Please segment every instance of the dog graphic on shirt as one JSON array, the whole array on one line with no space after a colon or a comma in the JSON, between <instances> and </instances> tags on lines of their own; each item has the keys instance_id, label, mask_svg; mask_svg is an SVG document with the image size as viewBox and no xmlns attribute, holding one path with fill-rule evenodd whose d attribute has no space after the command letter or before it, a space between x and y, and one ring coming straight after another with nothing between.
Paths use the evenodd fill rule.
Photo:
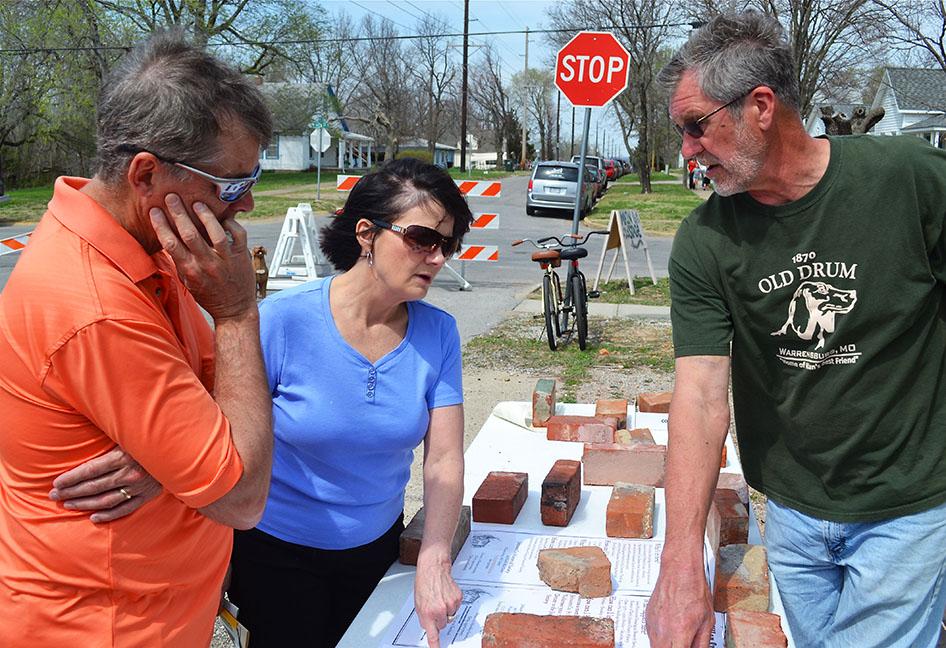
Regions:
<instances>
[{"instance_id":1,"label":"dog graphic on shirt","mask_svg":"<svg viewBox=\"0 0 946 648\"><path fill-rule=\"evenodd\" d=\"M809 341L817 336L818 342L815 348L819 349L824 346L826 334L834 333L836 315L849 313L853 308L857 300L856 290L842 290L823 282L806 281L800 285L793 296L789 306L787 319L781 328L770 334L774 336L786 335L790 327L800 339Z\"/></svg>"}]
</instances>

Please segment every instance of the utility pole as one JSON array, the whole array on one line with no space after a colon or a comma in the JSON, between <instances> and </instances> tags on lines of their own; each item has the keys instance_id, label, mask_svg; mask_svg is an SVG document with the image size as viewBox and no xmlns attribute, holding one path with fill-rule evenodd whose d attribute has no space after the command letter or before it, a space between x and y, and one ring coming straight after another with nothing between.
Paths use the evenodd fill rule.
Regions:
<instances>
[{"instance_id":1,"label":"utility pole","mask_svg":"<svg viewBox=\"0 0 946 648\"><path fill-rule=\"evenodd\" d=\"M596 120L595 129L595 154L600 157L599 140L599 130L597 121Z\"/></svg>"},{"instance_id":2,"label":"utility pole","mask_svg":"<svg viewBox=\"0 0 946 648\"><path fill-rule=\"evenodd\" d=\"M525 168L526 164L527 144L527 112L524 104L523 106L522 115L522 123L520 168ZM524 72L527 76L528 70L528 57L529 35L529 28L527 25L525 32L525 51Z\"/></svg>"},{"instance_id":3,"label":"utility pole","mask_svg":"<svg viewBox=\"0 0 946 648\"><path fill-rule=\"evenodd\" d=\"M557 105L556 118L556 134L555 155L555 159L561 159L560 146L560 119L561 97L561 91L558 91Z\"/></svg>"},{"instance_id":4,"label":"utility pole","mask_svg":"<svg viewBox=\"0 0 946 648\"><path fill-rule=\"evenodd\" d=\"M462 84L461 113L461 144L460 165L462 171L466 171L467 131L467 105L468 83L468 39L469 17L469 0L464 0L464 22L463 45Z\"/></svg>"}]
</instances>

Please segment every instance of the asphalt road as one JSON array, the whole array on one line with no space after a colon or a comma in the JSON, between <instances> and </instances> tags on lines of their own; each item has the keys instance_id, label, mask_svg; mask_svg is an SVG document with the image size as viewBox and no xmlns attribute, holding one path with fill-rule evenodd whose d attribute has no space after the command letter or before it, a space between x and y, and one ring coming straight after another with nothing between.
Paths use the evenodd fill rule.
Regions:
<instances>
[{"instance_id":1,"label":"asphalt road","mask_svg":"<svg viewBox=\"0 0 946 648\"><path fill-rule=\"evenodd\" d=\"M513 248L510 242L522 238L539 238L550 235L561 235L570 231L571 220L552 216L530 217L525 214L525 195L529 177L515 176L502 179L502 193L500 198L470 198L470 205L474 213L499 213L500 226L495 230L473 230L465 239L468 244L495 245L499 247L499 260L495 262L451 262L451 267L464 274L473 287L470 291L460 291L458 282L442 271L430 290L427 300L451 313L457 318L463 342L492 328L527 294L539 284L541 277L538 265L529 259L534 248L526 244ZM244 220L251 245L264 245L272 255L282 226L282 219ZM672 238L649 236L647 240L655 273L664 277ZM588 244L589 255L581 265L589 281L593 280L603 245L603 237L596 237ZM0 291L5 284L20 254L0 255ZM633 275L646 276L647 268L642 250L628 250ZM0 226L0 239L31 231L35 224ZM623 266L619 261L614 276L622 276ZM589 229L582 225L580 232Z\"/></svg>"}]
</instances>

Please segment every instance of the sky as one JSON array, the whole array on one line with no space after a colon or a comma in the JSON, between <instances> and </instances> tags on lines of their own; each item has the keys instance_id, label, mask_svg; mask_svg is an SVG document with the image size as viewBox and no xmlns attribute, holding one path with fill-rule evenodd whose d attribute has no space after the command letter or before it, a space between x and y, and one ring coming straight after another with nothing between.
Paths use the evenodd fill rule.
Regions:
<instances>
[{"instance_id":1,"label":"sky","mask_svg":"<svg viewBox=\"0 0 946 648\"><path fill-rule=\"evenodd\" d=\"M358 21L365 15L389 18L402 34L413 33L419 17L426 12L442 19L459 35L463 32L463 0L322 0L320 4L331 14L345 12ZM559 4L560 0L470 0L470 33L508 31L539 30L550 27L547 15L550 7ZM524 69L526 34L502 34L504 35L470 36L469 43L471 62L476 60L476 46L491 42L501 62L504 79L511 79L512 75ZM590 139L593 146L597 125L599 140L602 145L606 137L614 143L610 155L622 157L627 155L627 150L618 145L620 130L611 109L593 109L590 130ZM544 34L529 34L529 68L554 70L556 49L549 45ZM563 95L561 107L562 141L568 141L571 127L571 106ZM580 137L582 125L582 110L576 110L575 139ZM462 37L457 37L457 45L462 45Z\"/></svg>"}]
</instances>

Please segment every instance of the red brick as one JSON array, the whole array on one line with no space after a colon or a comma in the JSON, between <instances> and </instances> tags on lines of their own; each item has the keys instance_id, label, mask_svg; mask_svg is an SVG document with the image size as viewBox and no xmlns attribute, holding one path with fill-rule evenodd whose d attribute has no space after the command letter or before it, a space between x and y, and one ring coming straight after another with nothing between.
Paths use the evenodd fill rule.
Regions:
<instances>
[{"instance_id":1,"label":"red brick","mask_svg":"<svg viewBox=\"0 0 946 648\"><path fill-rule=\"evenodd\" d=\"M628 402L626 399L612 400L606 400L600 399L596 401L595 417L616 417L618 428L626 428L627 422Z\"/></svg>"},{"instance_id":2,"label":"red brick","mask_svg":"<svg viewBox=\"0 0 946 648\"><path fill-rule=\"evenodd\" d=\"M596 546L586 546L584 547L554 548L540 550L537 563L540 579L555 590L578 593L583 598L609 597L612 591L611 582L611 563L603 550Z\"/></svg>"},{"instance_id":3,"label":"red brick","mask_svg":"<svg viewBox=\"0 0 946 648\"><path fill-rule=\"evenodd\" d=\"M610 618L604 618L569 616L548 616L517 613L492 613L487 616L483 629L482 648L615 648L614 621Z\"/></svg>"},{"instance_id":4,"label":"red brick","mask_svg":"<svg viewBox=\"0 0 946 648\"><path fill-rule=\"evenodd\" d=\"M549 418L555 414L556 398L556 382L552 379L540 379L537 383L532 398L532 427L545 427Z\"/></svg>"},{"instance_id":5,"label":"red brick","mask_svg":"<svg viewBox=\"0 0 946 648\"><path fill-rule=\"evenodd\" d=\"M474 495L472 505L472 515L474 521L481 522L507 524L513 524L527 497L528 491L528 473L493 471L488 474Z\"/></svg>"},{"instance_id":6,"label":"red brick","mask_svg":"<svg viewBox=\"0 0 946 648\"><path fill-rule=\"evenodd\" d=\"M748 507L749 503L749 493L747 483L742 475L735 473L721 473L719 475L716 487L717 490L727 489L736 492L741 502Z\"/></svg>"},{"instance_id":7,"label":"red brick","mask_svg":"<svg viewBox=\"0 0 946 648\"><path fill-rule=\"evenodd\" d=\"M639 412L650 413L669 413L670 405L672 396L672 392L664 392L660 393L639 393L637 399L637 408Z\"/></svg>"},{"instance_id":8,"label":"red brick","mask_svg":"<svg viewBox=\"0 0 946 648\"><path fill-rule=\"evenodd\" d=\"M589 443L613 443L617 424L616 420L612 417L566 416L552 416L547 422L547 440L588 442Z\"/></svg>"},{"instance_id":9,"label":"red brick","mask_svg":"<svg viewBox=\"0 0 946 648\"><path fill-rule=\"evenodd\" d=\"M741 609L755 611L767 611L769 607L769 576L765 548L760 545L743 545L722 546L719 550L716 568L714 603L715 610L719 612L728 612L735 609Z\"/></svg>"},{"instance_id":10,"label":"red brick","mask_svg":"<svg viewBox=\"0 0 946 648\"><path fill-rule=\"evenodd\" d=\"M757 612L737 609L731 611L727 614L726 629L726 648L787 648L787 639L781 628L780 619L778 615L765 612Z\"/></svg>"},{"instance_id":11,"label":"red brick","mask_svg":"<svg viewBox=\"0 0 946 648\"><path fill-rule=\"evenodd\" d=\"M714 502L720 516L720 546L739 544L748 544L748 511L746 507L741 501L736 491L728 489L716 489L714 496Z\"/></svg>"},{"instance_id":12,"label":"red brick","mask_svg":"<svg viewBox=\"0 0 946 648\"><path fill-rule=\"evenodd\" d=\"M620 444L629 445L656 445L655 441L649 428L636 428L631 430L623 429L617 430L615 434L615 442Z\"/></svg>"},{"instance_id":13,"label":"red brick","mask_svg":"<svg viewBox=\"0 0 946 648\"><path fill-rule=\"evenodd\" d=\"M422 542L423 529L425 516L425 510L422 506L402 533L399 540L399 562L406 565L416 565ZM451 546L451 561L455 560L469 534L471 525L471 510L469 506L462 506L458 523Z\"/></svg>"},{"instance_id":14,"label":"red brick","mask_svg":"<svg viewBox=\"0 0 946 648\"><path fill-rule=\"evenodd\" d=\"M554 464L542 483L540 507L542 523L551 526L567 526L571 519L577 507L581 497L581 462L574 460L557 460Z\"/></svg>"},{"instance_id":15,"label":"red brick","mask_svg":"<svg viewBox=\"0 0 946 648\"><path fill-rule=\"evenodd\" d=\"M640 485L620 482L615 485L607 507L606 516L606 534L610 537L641 538L652 538L654 533L654 505L655 491L652 486Z\"/></svg>"},{"instance_id":16,"label":"red brick","mask_svg":"<svg viewBox=\"0 0 946 648\"><path fill-rule=\"evenodd\" d=\"M625 482L662 487L664 478L666 459L666 446L658 445L586 444L582 457L585 485L613 485L618 482Z\"/></svg>"},{"instance_id":17,"label":"red brick","mask_svg":"<svg viewBox=\"0 0 946 648\"><path fill-rule=\"evenodd\" d=\"M720 469L727 467L727 446L723 445L721 454Z\"/></svg>"}]
</instances>

